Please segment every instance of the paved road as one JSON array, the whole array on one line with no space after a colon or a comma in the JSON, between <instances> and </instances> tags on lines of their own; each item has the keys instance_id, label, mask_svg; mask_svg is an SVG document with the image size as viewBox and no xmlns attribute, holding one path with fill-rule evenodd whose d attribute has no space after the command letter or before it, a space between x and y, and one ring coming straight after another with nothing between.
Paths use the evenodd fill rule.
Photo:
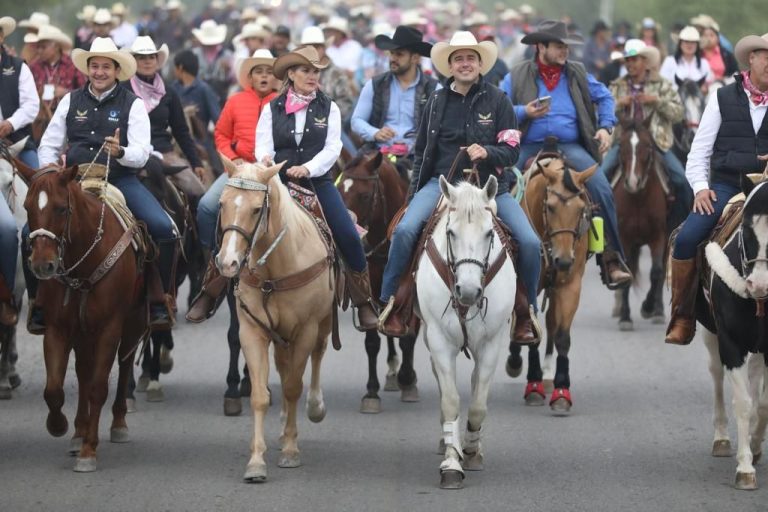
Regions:
<instances>
[{"instance_id":1,"label":"paved road","mask_svg":"<svg viewBox=\"0 0 768 512\"><path fill-rule=\"evenodd\" d=\"M662 327L637 319L634 333L620 333L609 314L612 295L598 284L597 271L591 264L574 330L571 366L575 406L569 418L552 417L548 408L533 408L523 405L524 381L508 379L500 363L491 393L485 439L486 471L468 474L465 490L444 492L438 488L440 457L435 454L440 429L437 388L421 341L416 351L421 403L400 403L398 393L384 393L382 414L365 416L357 412L367 379L363 342L345 317L342 352L329 351L324 364L323 385L329 416L318 426L301 417L299 424L303 466L297 469L278 469L279 410L271 408L267 423L270 481L263 485L248 485L240 482L248 456L252 421L247 404L242 417L223 417L222 404L227 356L225 333L228 316L225 310L201 327L182 323L176 331L175 370L162 378L166 402L149 404L139 395L139 411L128 418L133 443L119 445L102 442L97 474L77 474L71 471L74 460L66 455L68 438L52 439L45 430L44 375L41 338L21 335L19 369L24 382L10 401L0 402L0 511L109 510L276 510L361 511L370 510L683 511L766 511L766 489L751 493L735 491L731 486L735 471L735 460L711 458L711 388L705 350L699 340L687 348L664 346ZM465 419L471 364L462 357L459 362ZM74 367L68 373L66 413L72 423L75 403ZM758 482L768 488L768 472L764 464L758 465ZM102 439L108 438L109 417L102 417ZM270 375L271 388L279 394L279 380L274 372Z\"/></svg>"}]
</instances>

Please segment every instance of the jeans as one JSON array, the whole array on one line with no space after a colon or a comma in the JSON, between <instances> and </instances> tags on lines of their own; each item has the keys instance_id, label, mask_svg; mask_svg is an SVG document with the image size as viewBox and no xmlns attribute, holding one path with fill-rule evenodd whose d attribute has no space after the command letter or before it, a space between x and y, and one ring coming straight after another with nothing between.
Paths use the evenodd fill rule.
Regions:
<instances>
[{"instance_id":1,"label":"jeans","mask_svg":"<svg viewBox=\"0 0 768 512\"><path fill-rule=\"evenodd\" d=\"M605 174L597 171L586 183L586 187L592 200L598 204L603 217L606 230L606 238L610 247L625 260L618 230L618 223L612 189ZM562 143L557 146L570 164L574 166L576 171L581 172L596 164L595 160L583 147L576 143ZM542 143L522 144L519 159L520 165L524 165L529 158L535 156L542 148Z\"/></svg>"},{"instance_id":2,"label":"jeans","mask_svg":"<svg viewBox=\"0 0 768 512\"><path fill-rule=\"evenodd\" d=\"M18 231L16 221L12 212L4 196L0 195L0 272L11 292L13 292L15 284L16 268L19 248L18 241Z\"/></svg>"},{"instance_id":3,"label":"jeans","mask_svg":"<svg viewBox=\"0 0 768 512\"><path fill-rule=\"evenodd\" d=\"M400 278L410 261L414 248L429 217L434 210L441 195L438 178L432 178L413 197L406 212L394 232L387 263L384 273L380 300L385 303L396 293ZM519 246L519 251L516 271L526 287L530 304L536 308L536 301L541 262L540 242L521 207L507 192L496 196L498 217L508 226Z\"/></svg>"},{"instance_id":4,"label":"jeans","mask_svg":"<svg viewBox=\"0 0 768 512\"><path fill-rule=\"evenodd\" d=\"M33 169L39 169L39 162L36 150L32 149L25 149L19 153L18 157L22 162Z\"/></svg>"},{"instance_id":5,"label":"jeans","mask_svg":"<svg viewBox=\"0 0 768 512\"><path fill-rule=\"evenodd\" d=\"M716 193L717 201L713 201L714 213L709 215L691 212L683 224L676 238L673 253L673 257L680 260L692 258L696 256L698 245L708 237L718 221L729 200L741 191L740 187L723 183L714 183L709 186Z\"/></svg>"},{"instance_id":6,"label":"jeans","mask_svg":"<svg viewBox=\"0 0 768 512\"><path fill-rule=\"evenodd\" d=\"M125 197L128 208L138 220L145 222L149 232L155 242L159 242L178 238L173 222L157 200L142 184L135 175L124 175L109 179L110 183L119 189Z\"/></svg>"},{"instance_id":7,"label":"jeans","mask_svg":"<svg viewBox=\"0 0 768 512\"><path fill-rule=\"evenodd\" d=\"M339 192L332 181L328 179L312 180L314 190L321 206L326 220L331 230L333 238L343 257L348 266L355 272L361 272L366 269L367 263L361 241L355 225Z\"/></svg>"},{"instance_id":8,"label":"jeans","mask_svg":"<svg viewBox=\"0 0 768 512\"><path fill-rule=\"evenodd\" d=\"M197 213L197 221L200 240L203 246L211 251L215 250L218 213L220 208L219 201L227 181L229 177L227 173L222 173L214 182L201 198L198 204Z\"/></svg>"}]
</instances>

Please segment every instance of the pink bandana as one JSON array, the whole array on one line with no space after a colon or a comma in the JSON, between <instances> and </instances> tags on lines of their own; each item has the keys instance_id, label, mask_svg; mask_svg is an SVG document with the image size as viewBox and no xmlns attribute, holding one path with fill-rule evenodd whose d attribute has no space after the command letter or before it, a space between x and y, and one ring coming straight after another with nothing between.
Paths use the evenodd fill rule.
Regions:
<instances>
[{"instance_id":1,"label":"pink bandana","mask_svg":"<svg viewBox=\"0 0 768 512\"><path fill-rule=\"evenodd\" d=\"M308 95L302 95L294 91L293 87L289 87L287 95L286 108L286 114L292 114L306 108L316 97L316 91L314 91Z\"/></svg>"},{"instance_id":2,"label":"pink bandana","mask_svg":"<svg viewBox=\"0 0 768 512\"><path fill-rule=\"evenodd\" d=\"M131 85L134 93L143 100L148 113L152 111L159 103L164 95L166 94L165 85L159 73L155 73L153 83L148 83L142 80L135 75L130 80Z\"/></svg>"},{"instance_id":3,"label":"pink bandana","mask_svg":"<svg viewBox=\"0 0 768 512\"><path fill-rule=\"evenodd\" d=\"M751 81L749 77L749 71L742 71L741 75L743 79L743 85L744 89L750 93L753 104L757 106L768 105L768 91L760 91Z\"/></svg>"}]
</instances>

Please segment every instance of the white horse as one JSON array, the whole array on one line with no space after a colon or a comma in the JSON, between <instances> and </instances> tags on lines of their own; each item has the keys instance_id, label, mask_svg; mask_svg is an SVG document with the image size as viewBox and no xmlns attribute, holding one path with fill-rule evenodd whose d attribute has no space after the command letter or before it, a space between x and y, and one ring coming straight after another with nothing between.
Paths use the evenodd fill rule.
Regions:
<instances>
[{"instance_id":1,"label":"white horse","mask_svg":"<svg viewBox=\"0 0 768 512\"><path fill-rule=\"evenodd\" d=\"M23 205L27 192L27 186L19 176L13 172L13 164L0 154L0 191L13 212L20 235L21 229L27 222L27 214ZM10 327L0 326L0 399L11 399L11 390L20 385L21 381L15 369L15 364L17 356L16 343L16 327ZM16 268L15 286L13 292L16 304L20 305L25 289L25 284L21 262L21 256L19 252ZM25 146L26 138L7 148L11 157L16 157Z\"/></svg>"},{"instance_id":2,"label":"white horse","mask_svg":"<svg viewBox=\"0 0 768 512\"><path fill-rule=\"evenodd\" d=\"M444 459L440 465L442 488L463 488L464 470L483 470L483 458L481 440L481 428L487 412L487 400L491 381L502 349L508 342L515 295L516 277L515 270L494 227L492 213L496 209L495 198L498 184L494 176L490 178L482 190L464 182L454 188L441 176L440 183L445 208L432 236L433 256L428 249L421 257L416 278L418 303L417 312L424 324L424 338L430 353L433 371L438 381L441 399L442 442L445 446ZM456 380L456 358L463 348L469 351L475 363L471 381L472 394L463 446L460 437L460 406ZM452 276L447 281L442 278L438 268ZM436 265L432 260L436 258L443 260Z\"/></svg>"}]
</instances>

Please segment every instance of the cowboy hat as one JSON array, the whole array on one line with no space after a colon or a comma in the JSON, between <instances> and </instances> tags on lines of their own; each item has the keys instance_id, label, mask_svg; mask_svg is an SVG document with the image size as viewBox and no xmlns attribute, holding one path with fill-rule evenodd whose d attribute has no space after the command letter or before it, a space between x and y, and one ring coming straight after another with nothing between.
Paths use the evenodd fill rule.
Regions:
<instances>
[{"instance_id":1,"label":"cowboy hat","mask_svg":"<svg viewBox=\"0 0 768 512\"><path fill-rule=\"evenodd\" d=\"M2 31L4 36L6 37L11 34L15 30L16 26L16 21L12 17L6 16L2 16L4 17L0 17L0 28Z\"/></svg>"},{"instance_id":2,"label":"cowboy hat","mask_svg":"<svg viewBox=\"0 0 768 512\"><path fill-rule=\"evenodd\" d=\"M499 19L504 22L509 21L521 20L522 16L515 9L509 8L501 12Z\"/></svg>"},{"instance_id":3,"label":"cowboy hat","mask_svg":"<svg viewBox=\"0 0 768 512\"><path fill-rule=\"evenodd\" d=\"M276 78L283 80L287 74L287 72L290 68L301 65L308 65L321 70L329 66L329 59L324 59L321 61L316 49L312 46L305 46L298 49L296 49L277 58L273 66L273 73Z\"/></svg>"},{"instance_id":4,"label":"cowboy hat","mask_svg":"<svg viewBox=\"0 0 768 512\"><path fill-rule=\"evenodd\" d=\"M108 37L103 38L97 37L93 41L89 50L77 48L71 52L71 56L74 66L81 72L87 76L88 74L88 60L92 57L107 57L117 62L120 68L116 78L120 81L124 81L129 79L136 73L136 62L132 54L127 51L119 51L112 39Z\"/></svg>"},{"instance_id":5,"label":"cowboy hat","mask_svg":"<svg viewBox=\"0 0 768 512\"><path fill-rule=\"evenodd\" d=\"M400 21L400 25L407 26L423 26L428 24L428 20L422 16L417 9L412 9L403 11Z\"/></svg>"},{"instance_id":6,"label":"cowboy hat","mask_svg":"<svg viewBox=\"0 0 768 512\"><path fill-rule=\"evenodd\" d=\"M24 36L24 43L35 43L46 40L55 42L60 44L64 49L68 50L72 48L73 43L70 37L65 34L59 29L51 25L43 25L37 33L29 33Z\"/></svg>"},{"instance_id":7,"label":"cowboy hat","mask_svg":"<svg viewBox=\"0 0 768 512\"><path fill-rule=\"evenodd\" d=\"M21 20L18 24L18 27L25 28L39 29L42 26L50 24L50 19L48 15L44 13L40 12L33 12L28 19Z\"/></svg>"},{"instance_id":8,"label":"cowboy hat","mask_svg":"<svg viewBox=\"0 0 768 512\"><path fill-rule=\"evenodd\" d=\"M700 33L695 27L691 26L687 26L680 30L678 37L679 41L696 42L700 42Z\"/></svg>"},{"instance_id":9,"label":"cowboy hat","mask_svg":"<svg viewBox=\"0 0 768 512\"><path fill-rule=\"evenodd\" d=\"M260 15L256 18L255 22L260 25L271 34L274 32L274 28L272 20L268 17L264 15Z\"/></svg>"},{"instance_id":10,"label":"cowboy hat","mask_svg":"<svg viewBox=\"0 0 768 512\"><path fill-rule=\"evenodd\" d=\"M251 23L246 23L242 28L240 34L236 35L233 39L233 44L239 44L242 40L250 38L258 38L263 40L268 38L271 34L261 25L252 21Z\"/></svg>"},{"instance_id":11,"label":"cowboy hat","mask_svg":"<svg viewBox=\"0 0 768 512\"><path fill-rule=\"evenodd\" d=\"M116 2L118 3L113 4L111 8L111 14L115 16L118 16L125 17L127 13L127 9L125 5L121 2Z\"/></svg>"},{"instance_id":12,"label":"cowboy hat","mask_svg":"<svg viewBox=\"0 0 768 512\"><path fill-rule=\"evenodd\" d=\"M158 49L150 36L140 36L135 39L130 48L130 53L134 55L157 55L157 59L158 67L162 67L169 55L169 48L165 43Z\"/></svg>"},{"instance_id":13,"label":"cowboy hat","mask_svg":"<svg viewBox=\"0 0 768 512\"><path fill-rule=\"evenodd\" d=\"M761 36L751 35L746 36L739 40L735 47L734 53L737 59L742 66L747 67L749 66L749 56L753 51L764 50L768 50L768 33Z\"/></svg>"},{"instance_id":14,"label":"cowboy hat","mask_svg":"<svg viewBox=\"0 0 768 512\"><path fill-rule=\"evenodd\" d=\"M98 8L94 14L92 21L93 24L102 25L113 25L114 21L112 16L110 12L105 8Z\"/></svg>"},{"instance_id":15,"label":"cowboy hat","mask_svg":"<svg viewBox=\"0 0 768 512\"><path fill-rule=\"evenodd\" d=\"M95 14L96 10L95 5L89 4L83 6L81 11L75 15L77 19L90 22L93 18Z\"/></svg>"},{"instance_id":16,"label":"cowboy hat","mask_svg":"<svg viewBox=\"0 0 768 512\"><path fill-rule=\"evenodd\" d=\"M239 63L238 72L238 82L243 89L251 89L252 87L250 76L252 70L255 66L262 65L274 66L275 60L276 60L268 49L257 49L251 57L242 59Z\"/></svg>"},{"instance_id":17,"label":"cowboy hat","mask_svg":"<svg viewBox=\"0 0 768 512\"><path fill-rule=\"evenodd\" d=\"M497 59L498 53L498 49L495 43L488 41L478 43L475 37L471 32L465 31L457 31L448 43L444 42L438 42L432 47L431 54L432 63L435 69L443 76L451 76L449 61L450 55L456 51L463 49L468 49L476 51L480 55L481 63L481 74L486 75L494 65Z\"/></svg>"},{"instance_id":18,"label":"cowboy hat","mask_svg":"<svg viewBox=\"0 0 768 512\"><path fill-rule=\"evenodd\" d=\"M623 58L634 57L644 57L648 63L648 68L655 69L659 66L660 60L660 51L655 47L649 46L643 41L639 39L629 39L625 44L623 52Z\"/></svg>"},{"instance_id":19,"label":"cowboy hat","mask_svg":"<svg viewBox=\"0 0 768 512\"><path fill-rule=\"evenodd\" d=\"M192 33L203 46L214 46L223 43L226 38L227 30L227 26L217 24L215 20L209 19L202 22L199 28L192 29Z\"/></svg>"},{"instance_id":20,"label":"cowboy hat","mask_svg":"<svg viewBox=\"0 0 768 512\"><path fill-rule=\"evenodd\" d=\"M470 27L478 25L484 25L489 23L489 17L484 13L479 11L475 11L468 17L463 20L462 25L466 27Z\"/></svg>"},{"instance_id":21,"label":"cowboy hat","mask_svg":"<svg viewBox=\"0 0 768 512\"><path fill-rule=\"evenodd\" d=\"M309 26L303 29L299 44L300 46L309 45L319 45L330 46L334 38L325 38L325 37L321 28L316 26Z\"/></svg>"},{"instance_id":22,"label":"cowboy hat","mask_svg":"<svg viewBox=\"0 0 768 512\"><path fill-rule=\"evenodd\" d=\"M257 10L251 6L246 6L242 11L240 17L240 21L251 20L256 20L259 15Z\"/></svg>"},{"instance_id":23,"label":"cowboy hat","mask_svg":"<svg viewBox=\"0 0 768 512\"><path fill-rule=\"evenodd\" d=\"M538 24L536 31L526 35L521 41L523 44L530 45L541 43L557 42L568 45L583 44L583 39L577 35L569 35L565 23L554 20L544 20Z\"/></svg>"},{"instance_id":24,"label":"cowboy hat","mask_svg":"<svg viewBox=\"0 0 768 512\"><path fill-rule=\"evenodd\" d=\"M184 8L184 4L179 0L169 0L165 7L165 10L183 10Z\"/></svg>"},{"instance_id":25,"label":"cowboy hat","mask_svg":"<svg viewBox=\"0 0 768 512\"><path fill-rule=\"evenodd\" d=\"M393 37L382 34L376 36L374 42L377 48L383 50L388 50L405 49L429 58L432 45L423 41L423 34L418 30L414 28L406 26L398 26L395 30Z\"/></svg>"},{"instance_id":26,"label":"cowboy hat","mask_svg":"<svg viewBox=\"0 0 768 512\"><path fill-rule=\"evenodd\" d=\"M696 27L709 28L714 30L719 33L720 29L719 25L712 16L705 14L700 14L695 16L690 19L690 24Z\"/></svg>"},{"instance_id":27,"label":"cowboy hat","mask_svg":"<svg viewBox=\"0 0 768 512\"><path fill-rule=\"evenodd\" d=\"M347 19L337 16L332 16L327 22L321 25L322 30L334 30L342 33L346 36L350 35L349 34L349 24Z\"/></svg>"}]
</instances>

